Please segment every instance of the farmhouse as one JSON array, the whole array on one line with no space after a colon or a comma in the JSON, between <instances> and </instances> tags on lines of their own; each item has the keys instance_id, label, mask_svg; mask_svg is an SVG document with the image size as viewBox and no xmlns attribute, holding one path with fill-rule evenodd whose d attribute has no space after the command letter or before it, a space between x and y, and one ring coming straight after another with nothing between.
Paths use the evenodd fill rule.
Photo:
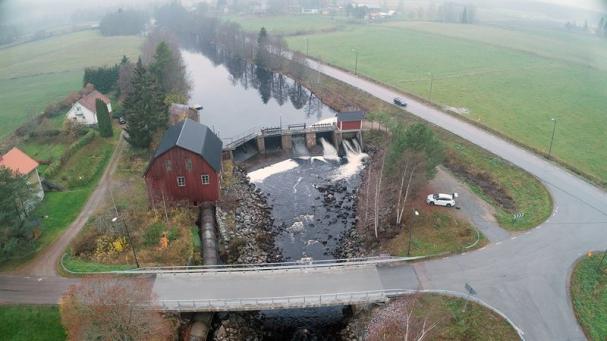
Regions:
<instances>
[{"instance_id":1,"label":"farmhouse","mask_svg":"<svg viewBox=\"0 0 607 341\"><path fill-rule=\"evenodd\" d=\"M337 119L337 128L342 131L355 130L360 130L362 127L362 122L364 118L364 111L347 111L345 112L341 112L336 115Z\"/></svg>"},{"instance_id":2,"label":"farmhouse","mask_svg":"<svg viewBox=\"0 0 607 341\"><path fill-rule=\"evenodd\" d=\"M196 205L206 202L213 202L219 199L219 175L221 168L222 141L206 126L187 118L167 129L146 170L144 176L150 201L154 205L165 200L169 202L175 202L186 201Z\"/></svg>"},{"instance_id":3,"label":"farmhouse","mask_svg":"<svg viewBox=\"0 0 607 341\"><path fill-rule=\"evenodd\" d=\"M112 112L111 102L109 98L98 91L95 90L81 98L80 100L75 103L67 114L67 119L75 121L84 124L88 125L92 125L97 124L96 107L96 100L101 99L107 106L109 114Z\"/></svg>"},{"instance_id":4,"label":"farmhouse","mask_svg":"<svg viewBox=\"0 0 607 341\"><path fill-rule=\"evenodd\" d=\"M27 177L28 181L38 200L42 200L44 197L44 193L38 171L39 164L19 149L15 147L10 150L9 152L4 155L0 156L0 167L4 167L19 175ZM32 205L35 203L30 203L28 204Z\"/></svg>"}]
</instances>

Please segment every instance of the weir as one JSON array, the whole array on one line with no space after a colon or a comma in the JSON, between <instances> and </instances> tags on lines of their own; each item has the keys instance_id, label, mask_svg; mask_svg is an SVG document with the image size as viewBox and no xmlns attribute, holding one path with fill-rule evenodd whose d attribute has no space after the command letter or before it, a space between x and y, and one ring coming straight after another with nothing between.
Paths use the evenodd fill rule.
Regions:
<instances>
[{"instance_id":1,"label":"weir","mask_svg":"<svg viewBox=\"0 0 607 341\"><path fill-rule=\"evenodd\" d=\"M285 128L281 127L273 127L257 129L244 133L237 137L229 139L225 145L223 152L224 158L239 162L245 161L258 154L264 154L279 151L293 151L295 155L302 156L309 155L309 151L320 145L326 150L326 146L321 142L324 140L330 143L341 155L345 155L342 145L342 141L346 139L356 138L362 146L362 128L343 131L334 123L319 123L310 125L302 124L291 124Z\"/></svg>"}]
</instances>

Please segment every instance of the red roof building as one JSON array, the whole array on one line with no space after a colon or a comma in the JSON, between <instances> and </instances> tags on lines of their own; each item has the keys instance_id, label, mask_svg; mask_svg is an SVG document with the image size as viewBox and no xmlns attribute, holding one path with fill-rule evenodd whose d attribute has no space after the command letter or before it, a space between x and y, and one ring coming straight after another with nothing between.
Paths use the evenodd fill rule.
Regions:
<instances>
[{"instance_id":1,"label":"red roof building","mask_svg":"<svg viewBox=\"0 0 607 341\"><path fill-rule=\"evenodd\" d=\"M37 161L34 160L15 146L8 152L0 157L0 167L4 167L10 170L14 173L28 178L28 180L33 189L40 200L44 197L44 193L39 175L37 169L39 165Z\"/></svg>"}]
</instances>

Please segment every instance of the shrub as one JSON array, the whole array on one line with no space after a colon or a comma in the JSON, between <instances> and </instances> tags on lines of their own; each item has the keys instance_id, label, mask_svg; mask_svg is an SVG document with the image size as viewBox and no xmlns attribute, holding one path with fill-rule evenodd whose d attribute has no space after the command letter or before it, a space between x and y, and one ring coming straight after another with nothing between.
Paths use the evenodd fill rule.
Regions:
<instances>
[{"instance_id":1,"label":"shrub","mask_svg":"<svg viewBox=\"0 0 607 341\"><path fill-rule=\"evenodd\" d=\"M159 242L163 232L166 230L166 226L164 224L160 223L154 223L147 228L144 234L144 245L149 247L150 246L157 245ZM169 236L169 240L173 240Z\"/></svg>"},{"instance_id":2,"label":"shrub","mask_svg":"<svg viewBox=\"0 0 607 341\"><path fill-rule=\"evenodd\" d=\"M89 143L94 139L95 135L95 131L90 129L87 133L75 142L73 143L66 149L61 157L50 164L45 171L44 176L50 178L56 175L66 161L78 150Z\"/></svg>"}]
</instances>

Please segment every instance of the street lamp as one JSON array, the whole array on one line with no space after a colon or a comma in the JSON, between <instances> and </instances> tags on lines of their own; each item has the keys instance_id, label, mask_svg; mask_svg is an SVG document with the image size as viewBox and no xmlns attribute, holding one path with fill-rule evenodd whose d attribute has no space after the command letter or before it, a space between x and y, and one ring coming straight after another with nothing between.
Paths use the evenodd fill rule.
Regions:
<instances>
[{"instance_id":1,"label":"street lamp","mask_svg":"<svg viewBox=\"0 0 607 341\"><path fill-rule=\"evenodd\" d=\"M550 144L548 156L549 160L551 157L551 152L553 144L554 137L555 135L556 125L557 121L556 118L551 118L551 119L553 122L553 129Z\"/></svg>"},{"instance_id":2,"label":"street lamp","mask_svg":"<svg viewBox=\"0 0 607 341\"><path fill-rule=\"evenodd\" d=\"M358 50L354 49L351 50L354 52L355 52L355 75L357 75L357 71L358 57Z\"/></svg>"},{"instance_id":3,"label":"street lamp","mask_svg":"<svg viewBox=\"0 0 607 341\"><path fill-rule=\"evenodd\" d=\"M411 246L412 237L413 225L415 221L415 219L414 218L410 225L409 230L409 238L408 243L407 256L410 256L410 252ZM414 209L414 217L419 216L419 214L418 210Z\"/></svg>"},{"instance_id":4,"label":"street lamp","mask_svg":"<svg viewBox=\"0 0 607 341\"><path fill-rule=\"evenodd\" d=\"M132 251L133 253L137 268L141 267L140 266L137 257L133 242L132 241L127 225L125 220L123 218L123 224L127 235L128 241L131 246ZM114 217L111 221L114 223L115 223L118 221L118 217Z\"/></svg>"}]
</instances>

